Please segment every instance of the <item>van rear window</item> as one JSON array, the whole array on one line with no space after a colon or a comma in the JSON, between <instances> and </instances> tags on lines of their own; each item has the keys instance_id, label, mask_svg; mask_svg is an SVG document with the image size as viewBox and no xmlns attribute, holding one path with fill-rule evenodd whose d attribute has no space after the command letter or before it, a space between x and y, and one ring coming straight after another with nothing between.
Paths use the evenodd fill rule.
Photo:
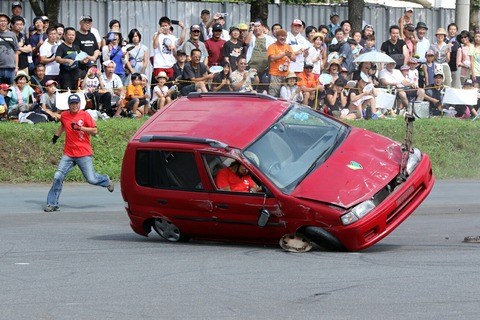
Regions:
<instances>
[{"instance_id":1,"label":"van rear window","mask_svg":"<svg viewBox=\"0 0 480 320\"><path fill-rule=\"evenodd\" d=\"M135 169L137 183L142 186L156 188L181 189L191 189L202 190L203 188L193 152L164 151L160 150L137 150L136 154Z\"/></svg>"}]
</instances>

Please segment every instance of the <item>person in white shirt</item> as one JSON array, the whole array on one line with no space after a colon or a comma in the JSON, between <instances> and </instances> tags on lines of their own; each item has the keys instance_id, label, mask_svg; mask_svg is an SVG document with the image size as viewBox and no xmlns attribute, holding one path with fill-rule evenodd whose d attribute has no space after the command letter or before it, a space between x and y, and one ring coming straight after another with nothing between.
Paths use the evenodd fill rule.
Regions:
<instances>
[{"instance_id":1,"label":"person in white shirt","mask_svg":"<svg viewBox=\"0 0 480 320\"><path fill-rule=\"evenodd\" d=\"M286 44L289 44L292 48L296 56L296 61L290 61L289 71L299 72L303 72L303 68L305 61L305 59L308 55L308 50L311 45L311 43L301 34L303 30L303 22L299 19L293 19L291 26L291 31L287 32L287 37Z\"/></svg>"},{"instance_id":2,"label":"person in white shirt","mask_svg":"<svg viewBox=\"0 0 480 320\"><path fill-rule=\"evenodd\" d=\"M125 89L120 77L114 73L116 66L115 62L111 60L107 60L103 62L104 71L102 74L101 78L106 92L110 92L111 96L111 101L110 106L104 104L104 107L106 110L107 115L111 116L120 117L120 113L122 112L123 101L125 97Z\"/></svg>"},{"instance_id":3,"label":"person in white shirt","mask_svg":"<svg viewBox=\"0 0 480 320\"><path fill-rule=\"evenodd\" d=\"M57 31L55 27L52 26L47 29L47 40L41 45L39 50L40 56L40 63L43 63L45 66L45 80L53 80L57 81L58 76L60 72L60 67L59 63L55 61L55 56L57 47L60 43L58 40L58 35Z\"/></svg>"},{"instance_id":4,"label":"person in white shirt","mask_svg":"<svg viewBox=\"0 0 480 320\"><path fill-rule=\"evenodd\" d=\"M415 55L418 56L418 62L424 63L426 62L426 58L425 58L427 50L429 50L431 45L430 41L425 37L426 33L428 29L427 25L423 22L418 22L416 28L415 28L417 35L417 39L416 50Z\"/></svg>"}]
</instances>

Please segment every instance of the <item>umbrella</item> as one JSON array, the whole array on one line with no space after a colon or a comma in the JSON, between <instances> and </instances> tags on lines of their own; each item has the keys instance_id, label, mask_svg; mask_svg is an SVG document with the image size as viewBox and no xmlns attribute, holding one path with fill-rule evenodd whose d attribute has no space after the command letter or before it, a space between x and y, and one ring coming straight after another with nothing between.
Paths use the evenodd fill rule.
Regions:
<instances>
[{"instance_id":1,"label":"umbrella","mask_svg":"<svg viewBox=\"0 0 480 320\"><path fill-rule=\"evenodd\" d=\"M353 61L357 63L363 62L382 63L396 63L394 59L393 59L389 56L381 52L369 52L361 54Z\"/></svg>"}]
</instances>

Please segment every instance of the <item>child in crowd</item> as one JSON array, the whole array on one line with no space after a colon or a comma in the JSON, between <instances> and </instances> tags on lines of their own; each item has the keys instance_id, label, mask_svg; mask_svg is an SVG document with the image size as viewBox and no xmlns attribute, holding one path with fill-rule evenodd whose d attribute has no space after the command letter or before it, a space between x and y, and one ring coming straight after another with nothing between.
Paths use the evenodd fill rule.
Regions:
<instances>
[{"instance_id":1,"label":"child in crowd","mask_svg":"<svg viewBox=\"0 0 480 320\"><path fill-rule=\"evenodd\" d=\"M286 79L287 83L281 87L280 92L280 97L284 99L296 102L301 103L303 102L303 98L302 89L296 84L299 79L293 71L292 71L287 74Z\"/></svg>"},{"instance_id":2,"label":"child in crowd","mask_svg":"<svg viewBox=\"0 0 480 320\"><path fill-rule=\"evenodd\" d=\"M429 49L430 50L427 50L425 55L426 59L426 61L424 65L423 64L423 69L425 76L425 87L434 83L434 76L436 67L435 58L435 54L433 50Z\"/></svg>"},{"instance_id":3,"label":"child in crowd","mask_svg":"<svg viewBox=\"0 0 480 320\"><path fill-rule=\"evenodd\" d=\"M415 87L418 87L419 85L419 73L417 69L418 63L416 59L414 58L410 58L408 62L409 70L406 78L413 83L414 83Z\"/></svg>"},{"instance_id":4,"label":"child in crowd","mask_svg":"<svg viewBox=\"0 0 480 320\"><path fill-rule=\"evenodd\" d=\"M0 121L3 121L7 119L7 112L8 108L6 103L5 98L9 89L9 85L5 84L0 84Z\"/></svg>"},{"instance_id":5,"label":"child in crowd","mask_svg":"<svg viewBox=\"0 0 480 320\"><path fill-rule=\"evenodd\" d=\"M101 80L101 72L95 66L91 66L88 70L82 82L81 87L86 97L86 99L90 101L92 105L90 106L95 110L99 110L100 99L100 95L99 90L104 90L103 80Z\"/></svg>"},{"instance_id":6,"label":"child in crowd","mask_svg":"<svg viewBox=\"0 0 480 320\"><path fill-rule=\"evenodd\" d=\"M170 89L165 85L168 78L167 74L162 70L156 77L157 82L158 82L153 91L153 97L151 103L153 113L162 109L166 105L172 101L170 96L174 91L176 89Z\"/></svg>"},{"instance_id":7,"label":"child in crowd","mask_svg":"<svg viewBox=\"0 0 480 320\"><path fill-rule=\"evenodd\" d=\"M40 104L44 113L47 114L49 121L60 121L60 113L56 106L56 95L58 83L53 80L48 80L45 85L46 89L45 93L41 95L40 100Z\"/></svg>"},{"instance_id":8,"label":"child in crowd","mask_svg":"<svg viewBox=\"0 0 480 320\"><path fill-rule=\"evenodd\" d=\"M125 99L125 107L127 111L128 116L132 118L140 118L143 116L148 116L149 104L148 100L146 98L141 85L141 75L138 73L133 73L131 77L132 82L127 88Z\"/></svg>"}]
</instances>

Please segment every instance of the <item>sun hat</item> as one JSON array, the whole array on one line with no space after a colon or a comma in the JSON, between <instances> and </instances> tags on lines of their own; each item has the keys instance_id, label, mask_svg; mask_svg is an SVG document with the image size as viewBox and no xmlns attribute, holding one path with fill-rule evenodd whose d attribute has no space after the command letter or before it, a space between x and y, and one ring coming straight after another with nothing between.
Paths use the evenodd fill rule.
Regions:
<instances>
[{"instance_id":1,"label":"sun hat","mask_svg":"<svg viewBox=\"0 0 480 320\"><path fill-rule=\"evenodd\" d=\"M324 35L321 33L318 32L313 35L313 40L317 40L315 39L319 37L322 39L323 42L324 38Z\"/></svg>"},{"instance_id":2,"label":"sun hat","mask_svg":"<svg viewBox=\"0 0 480 320\"><path fill-rule=\"evenodd\" d=\"M415 30L422 28L426 29L427 31L428 29L427 25L423 22L418 22L416 27Z\"/></svg>"},{"instance_id":3,"label":"sun hat","mask_svg":"<svg viewBox=\"0 0 480 320\"><path fill-rule=\"evenodd\" d=\"M26 77L28 83L29 80L30 82L30 78L28 74L27 74L23 71L18 71L14 78L14 81L17 81L18 78L24 76L22 77Z\"/></svg>"},{"instance_id":4,"label":"sun hat","mask_svg":"<svg viewBox=\"0 0 480 320\"><path fill-rule=\"evenodd\" d=\"M156 79L161 78L167 79L168 81L168 77L167 75L164 71L160 71L158 75L155 77Z\"/></svg>"},{"instance_id":5,"label":"sun hat","mask_svg":"<svg viewBox=\"0 0 480 320\"><path fill-rule=\"evenodd\" d=\"M53 84L57 87L58 87L58 83L54 80L48 80L45 84L46 88L47 87Z\"/></svg>"},{"instance_id":6,"label":"sun hat","mask_svg":"<svg viewBox=\"0 0 480 320\"><path fill-rule=\"evenodd\" d=\"M443 35L447 36L447 33L444 28L441 27L437 29L435 35Z\"/></svg>"},{"instance_id":7,"label":"sun hat","mask_svg":"<svg viewBox=\"0 0 480 320\"><path fill-rule=\"evenodd\" d=\"M296 76L295 72L291 71L289 71L286 77L285 78L285 79L294 78L298 81L300 79Z\"/></svg>"}]
</instances>

